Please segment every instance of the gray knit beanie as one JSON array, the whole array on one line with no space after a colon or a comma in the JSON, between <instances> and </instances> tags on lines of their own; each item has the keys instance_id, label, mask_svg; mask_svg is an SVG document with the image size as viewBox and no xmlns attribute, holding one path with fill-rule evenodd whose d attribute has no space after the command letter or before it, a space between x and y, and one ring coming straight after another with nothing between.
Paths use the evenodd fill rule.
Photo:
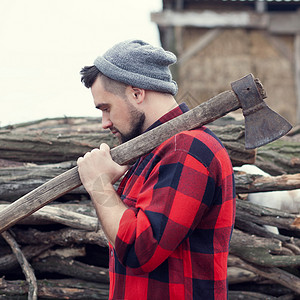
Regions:
<instances>
[{"instance_id":1,"label":"gray knit beanie","mask_svg":"<svg viewBox=\"0 0 300 300\"><path fill-rule=\"evenodd\" d=\"M155 47L141 40L129 40L117 44L96 59L94 65L106 76L117 81L140 88L161 92L171 93L172 95L176 95L178 88L176 82L172 80L172 76L168 65L174 64L177 60L175 55L171 52L167 51L160 47Z\"/></svg>"}]
</instances>

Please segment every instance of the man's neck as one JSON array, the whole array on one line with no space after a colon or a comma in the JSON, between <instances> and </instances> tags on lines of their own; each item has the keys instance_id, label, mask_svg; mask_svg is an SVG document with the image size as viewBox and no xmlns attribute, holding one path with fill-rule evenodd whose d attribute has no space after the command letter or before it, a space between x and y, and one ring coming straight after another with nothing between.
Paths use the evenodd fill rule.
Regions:
<instances>
[{"instance_id":1,"label":"man's neck","mask_svg":"<svg viewBox=\"0 0 300 300\"><path fill-rule=\"evenodd\" d=\"M154 92L149 92L147 96L147 100L145 102L144 110L146 118L144 123L143 130L144 131L164 115L178 106L178 105L175 99L172 95Z\"/></svg>"}]
</instances>

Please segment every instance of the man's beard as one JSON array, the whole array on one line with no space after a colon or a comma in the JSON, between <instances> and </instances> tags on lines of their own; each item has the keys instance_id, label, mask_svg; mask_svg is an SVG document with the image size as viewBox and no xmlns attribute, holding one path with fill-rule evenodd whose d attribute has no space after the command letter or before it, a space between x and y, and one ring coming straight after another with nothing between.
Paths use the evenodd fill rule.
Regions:
<instances>
[{"instance_id":1,"label":"man's beard","mask_svg":"<svg viewBox=\"0 0 300 300\"><path fill-rule=\"evenodd\" d=\"M143 133L143 127L145 120L145 114L137 109L132 105L128 103L129 107L130 111L129 110L130 116L130 122L131 122L130 126L130 130L129 132L125 134L120 132L118 129L115 128L113 129L118 131L120 135L120 143L124 143L138 136Z\"/></svg>"}]
</instances>

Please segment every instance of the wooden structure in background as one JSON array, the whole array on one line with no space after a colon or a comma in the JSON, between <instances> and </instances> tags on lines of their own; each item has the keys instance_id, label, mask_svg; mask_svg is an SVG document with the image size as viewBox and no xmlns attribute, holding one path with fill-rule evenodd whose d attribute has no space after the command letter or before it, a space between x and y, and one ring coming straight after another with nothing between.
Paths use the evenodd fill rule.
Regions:
<instances>
[{"instance_id":1,"label":"wooden structure in background","mask_svg":"<svg viewBox=\"0 0 300 300\"><path fill-rule=\"evenodd\" d=\"M152 21L158 25L162 46L178 55L178 63L172 71L179 85L178 102L185 101L192 107L208 99L221 91L229 89L229 83L239 77L251 72L262 80L268 94L268 105L285 117L294 125L300 123L300 1L242 0L229 1L219 0L163 0L163 11L150 14Z\"/></svg>"}]
</instances>

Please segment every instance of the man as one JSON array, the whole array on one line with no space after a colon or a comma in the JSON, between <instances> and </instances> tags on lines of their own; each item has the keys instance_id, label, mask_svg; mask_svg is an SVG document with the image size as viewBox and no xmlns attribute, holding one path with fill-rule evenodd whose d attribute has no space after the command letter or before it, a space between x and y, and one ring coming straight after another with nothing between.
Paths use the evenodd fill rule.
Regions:
<instances>
[{"instance_id":1,"label":"man","mask_svg":"<svg viewBox=\"0 0 300 300\"><path fill-rule=\"evenodd\" d=\"M103 229L110 243L110 299L227 299L227 261L229 245L235 214L235 192L232 166L226 150L212 132L202 127L175 135L141 158L129 169L112 161L108 145L104 144L78 159L79 174L83 184L90 195ZM177 85L172 79L169 66L177 61L174 54L139 40L120 42L94 61L94 66L83 68L81 72L84 84L91 90L96 107L102 111L102 127L109 130L124 142L189 110L185 104L178 105L174 98L177 92ZM127 171L117 192L112 185Z\"/></svg>"}]
</instances>

